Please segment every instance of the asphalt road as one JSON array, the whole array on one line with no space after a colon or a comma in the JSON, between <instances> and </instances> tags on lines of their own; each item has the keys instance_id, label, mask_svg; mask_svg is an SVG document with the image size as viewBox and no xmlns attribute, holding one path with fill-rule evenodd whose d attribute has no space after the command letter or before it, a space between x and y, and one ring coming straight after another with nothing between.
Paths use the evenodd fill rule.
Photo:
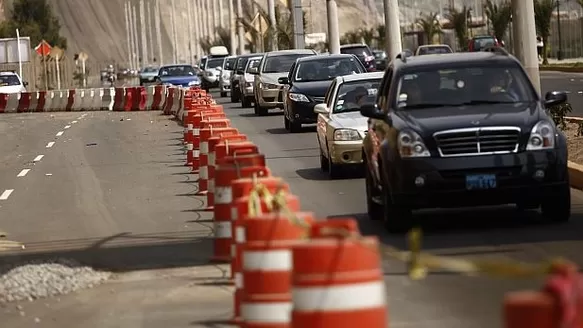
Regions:
<instances>
[{"instance_id":1,"label":"asphalt road","mask_svg":"<svg viewBox=\"0 0 583 328\"><path fill-rule=\"evenodd\" d=\"M544 71L540 72L541 78L541 85L543 94L549 91L566 91L569 93L568 98L573 108L573 112L569 115L583 117L583 73L570 73L560 72Z\"/></svg>"},{"instance_id":2,"label":"asphalt road","mask_svg":"<svg viewBox=\"0 0 583 328\"><path fill-rule=\"evenodd\" d=\"M424 248L434 253L471 258L500 258L527 261L539 261L561 255L583 265L583 256L580 250L583 245L583 193L573 191L573 221L564 225L548 225L536 222L539 217L537 212L521 216L514 209L504 208L457 211L430 211L419 214L425 226ZM380 223L370 221L366 215L364 181L356 175L345 179L330 181L319 170L319 160L314 128L305 128L303 133L289 134L283 128L283 117L277 113L264 117L255 117L250 109L243 109L239 104L224 106L234 125L253 140L266 155L270 167L275 175L282 177L290 184L292 192L300 197L303 209L314 212L321 218L356 217L364 234L378 236L385 244L401 247L405 246L404 237L385 233ZM540 281L520 280L497 280L486 277L466 277L443 272L435 273L422 281L409 281L404 264L387 258L384 263L387 294L390 304L391 327L442 328L501 327L501 302L506 292L524 288L537 289L541 287Z\"/></svg>"}]
</instances>

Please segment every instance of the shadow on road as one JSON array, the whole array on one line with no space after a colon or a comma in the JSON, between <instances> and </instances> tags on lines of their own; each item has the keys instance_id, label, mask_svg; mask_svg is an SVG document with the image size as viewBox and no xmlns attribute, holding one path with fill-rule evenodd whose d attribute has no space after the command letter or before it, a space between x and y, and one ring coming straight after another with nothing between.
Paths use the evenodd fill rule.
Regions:
<instances>
[{"instance_id":1,"label":"shadow on road","mask_svg":"<svg viewBox=\"0 0 583 328\"><path fill-rule=\"evenodd\" d=\"M362 170L358 170L357 168L347 168L343 173L341 177L333 179L330 178L326 172L322 172L320 168L309 168L305 169L299 169L295 171L297 175L304 179L308 180L317 181L339 181L353 179L359 179L363 177ZM317 156L309 156L312 157L319 157Z\"/></svg>"}]
</instances>

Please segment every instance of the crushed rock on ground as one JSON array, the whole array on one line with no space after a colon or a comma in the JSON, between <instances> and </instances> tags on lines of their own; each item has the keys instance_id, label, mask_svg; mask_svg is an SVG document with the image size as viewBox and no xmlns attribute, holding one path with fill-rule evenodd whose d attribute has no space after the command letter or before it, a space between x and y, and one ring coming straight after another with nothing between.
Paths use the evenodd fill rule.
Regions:
<instances>
[{"instance_id":1,"label":"crushed rock on ground","mask_svg":"<svg viewBox=\"0 0 583 328\"><path fill-rule=\"evenodd\" d=\"M31 301L36 299L67 294L79 290L92 287L102 283L110 278L111 273L95 270L90 267L84 266L72 260L58 259L51 261L35 261L23 264L0 267L0 303L4 303L27 300Z\"/></svg>"}]
</instances>

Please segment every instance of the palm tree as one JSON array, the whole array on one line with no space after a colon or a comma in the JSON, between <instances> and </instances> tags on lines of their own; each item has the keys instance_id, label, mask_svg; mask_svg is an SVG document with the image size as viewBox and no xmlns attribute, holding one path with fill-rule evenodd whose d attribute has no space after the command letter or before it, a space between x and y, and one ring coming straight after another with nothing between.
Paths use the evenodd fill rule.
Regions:
<instances>
[{"instance_id":1,"label":"palm tree","mask_svg":"<svg viewBox=\"0 0 583 328\"><path fill-rule=\"evenodd\" d=\"M468 45L469 38L468 37L468 21L470 14L470 10L464 5L460 11L456 7L451 7L445 17L451 22L449 24L454 31L456 36L459 47L462 50L466 50Z\"/></svg>"},{"instance_id":2,"label":"palm tree","mask_svg":"<svg viewBox=\"0 0 583 328\"><path fill-rule=\"evenodd\" d=\"M441 29L441 25L438 19L438 13L428 13L430 14L423 15L416 20L416 23L422 30L426 39L426 44L433 44L434 36L441 34L442 30Z\"/></svg>"},{"instance_id":3,"label":"palm tree","mask_svg":"<svg viewBox=\"0 0 583 328\"><path fill-rule=\"evenodd\" d=\"M350 31L346 33L341 37L340 42L341 44L345 44L360 43L362 37L358 31Z\"/></svg>"},{"instance_id":4,"label":"palm tree","mask_svg":"<svg viewBox=\"0 0 583 328\"><path fill-rule=\"evenodd\" d=\"M499 5L492 0L486 0L485 10L486 14L492 28L493 34L498 40L502 40L506 33L508 29L511 22L512 13L511 4L509 0L503 0Z\"/></svg>"},{"instance_id":5,"label":"palm tree","mask_svg":"<svg viewBox=\"0 0 583 328\"><path fill-rule=\"evenodd\" d=\"M213 38L209 36L199 39L199 43L204 52L207 53L209 52L211 47L216 46L225 46L231 52L230 46L230 42L231 38L230 33L228 29L219 27L216 32L217 36Z\"/></svg>"},{"instance_id":6,"label":"palm tree","mask_svg":"<svg viewBox=\"0 0 583 328\"><path fill-rule=\"evenodd\" d=\"M534 0L535 19L535 23L537 32L542 39L543 43L545 47L542 53L543 60L543 64L548 64L548 58L546 49L548 44L548 40L551 32L551 27L552 15L558 4L556 0Z\"/></svg>"},{"instance_id":7,"label":"palm tree","mask_svg":"<svg viewBox=\"0 0 583 328\"><path fill-rule=\"evenodd\" d=\"M385 47L386 40L385 25L380 25L376 28L378 39L377 38L378 47L381 48L381 49Z\"/></svg>"},{"instance_id":8,"label":"palm tree","mask_svg":"<svg viewBox=\"0 0 583 328\"><path fill-rule=\"evenodd\" d=\"M370 46L372 46L372 42L374 41L374 37L375 31L374 29L365 29L367 28L360 30L360 36L364 43Z\"/></svg>"}]
</instances>

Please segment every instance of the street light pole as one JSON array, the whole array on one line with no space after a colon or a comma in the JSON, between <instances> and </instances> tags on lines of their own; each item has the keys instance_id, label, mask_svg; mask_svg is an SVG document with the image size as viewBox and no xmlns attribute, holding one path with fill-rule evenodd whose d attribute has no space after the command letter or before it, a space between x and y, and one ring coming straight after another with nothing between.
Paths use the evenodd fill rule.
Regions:
<instances>
[{"instance_id":1,"label":"street light pole","mask_svg":"<svg viewBox=\"0 0 583 328\"><path fill-rule=\"evenodd\" d=\"M560 8L560 0L556 0L557 24L558 39L558 43L557 60L561 60L563 59L562 52L562 42L561 27Z\"/></svg>"}]
</instances>

